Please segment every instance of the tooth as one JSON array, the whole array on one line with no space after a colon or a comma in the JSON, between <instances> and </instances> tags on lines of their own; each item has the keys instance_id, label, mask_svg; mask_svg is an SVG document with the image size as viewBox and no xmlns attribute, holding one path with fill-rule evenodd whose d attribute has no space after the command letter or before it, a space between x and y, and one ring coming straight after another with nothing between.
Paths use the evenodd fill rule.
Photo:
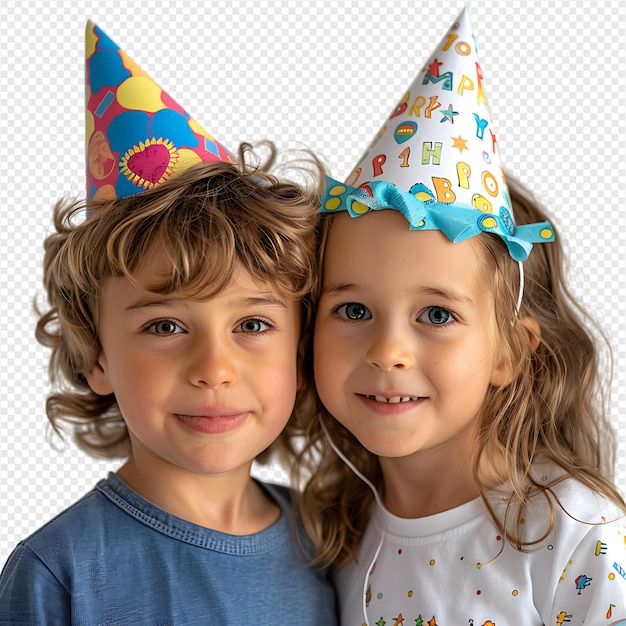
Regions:
<instances>
[{"instance_id":1,"label":"tooth","mask_svg":"<svg viewBox=\"0 0 626 626\"><path fill-rule=\"evenodd\" d=\"M367 398L377 401L377 402L393 404L398 403L402 403L414 401L418 401L419 397L403 396L396 396L388 398L383 396L373 395L366 395Z\"/></svg>"}]
</instances>

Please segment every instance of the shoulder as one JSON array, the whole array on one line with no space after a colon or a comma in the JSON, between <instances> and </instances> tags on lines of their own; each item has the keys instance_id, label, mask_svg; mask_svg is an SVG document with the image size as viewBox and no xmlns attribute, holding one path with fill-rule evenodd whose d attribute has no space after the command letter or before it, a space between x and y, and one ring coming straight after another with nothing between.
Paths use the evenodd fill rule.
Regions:
<instances>
[{"instance_id":1,"label":"shoulder","mask_svg":"<svg viewBox=\"0 0 626 626\"><path fill-rule=\"evenodd\" d=\"M280 539L280 545L260 566L259 575L261 580L271 574L272 584L266 588L265 601L268 606L286 606L286 597L299 615L299 624L336 624L336 601L334 588L329 579L330 573L328 569L312 565L311 561L315 555L313 545L303 529L294 504L297 492L288 486L257 481L265 491L281 508L281 518L273 527L263 532Z\"/></svg>"},{"instance_id":2,"label":"shoulder","mask_svg":"<svg viewBox=\"0 0 626 626\"><path fill-rule=\"evenodd\" d=\"M623 510L615 503L573 478L565 478L553 487L550 495L554 500L554 524L553 537L557 540L569 544L573 552L580 554L588 554L592 561L611 553L615 559L619 550L623 551L623 539L626 535L626 517Z\"/></svg>"},{"instance_id":3,"label":"shoulder","mask_svg":"<svg viewBox=\"0 0 626 626\"><path fill-rule=\"evenodd\" d=\"M568 519L588 525L602 524L624 520L625 512L617 504L578 480L566 474L566 472L552 463L546 462L534 464L534 477L540 485L545 484L549 486L544 496L538 495L533 498L531 506L542 508L541 500L549 500L553 504L556 518Z\"/></svg>"},{"instance_id":4,"label":"shoulder","mask_svg":"<svg viewBox=\"0 0 626 626\"><path fill-rule=\"evenodd\" d=\"M314 559L315 551L313 543L304 529L295 501L298 495L296 491L290 487L283 485L267 483L259 483L266 492L281 508L281 520L279 520L278 526L283 534L283 549L292 551L296 558L305 565Z\"/></svg>"},{"instance_id":5,"label":"shoulder","mask_svg":"<svg viewBox=\"0 0 626 626\"><path fill-rule=\"evenodd\" d=\"M569 519L578 523L591 524L599 524L624 519L625 511L613 501L583 483L552 462L542 461L533 464L531 476L537 486L529 490L527 499L520 514L528 524L536 519L545 520L547 515L556 521ZM515 501L511 488L505 484L489 492L487 498L500 517ZM513 508L517 512L518 508L514 504Z\"/></svg>"},{"instance_id":6,"label":"shoulder","mask_svg":"<svg viewBox=\"0 0 626 626\"><path fill-rule=\"evenodd\" d=\"M92 535L95 526L101 526L106 523L115 507L97 490L93 489L79 500L53 518L20 543L35 552L42 550L48 550L62 542L64 538L70 539L73 544L79 536Z\"/></svg>"},{"instance_id":7,"label":"shoulder","mask_svg":"<svg viewBox=\"0 0 626 626\"><path fill-rule=\"evenodd\" d=\"M102 556L102 541L97 538L107 535L104 529L115 507L95 488L18 544L8 558L0 576L0 623L44 623L47 616L54 614L62 620L68 609L74 575L78 565L88 551ZM7 615L11 616L10 622L4 622Z\"/></svg>"},{"instance_id":8,"label":"shoulder","mask_svg":"<svg viewBox=\"0 0 626 626\"><path fill-rule=\"evenodd\" d=\"M22 560L28 554L40 561L53 571L71 569L73 561L80 561L86 553L95 553L110 541L111 536L118 536L123 532L129 518L124 511L101 491L101 487L108 485L110 478L100 481L96 487L19 543L15 551L22 554Z\"/></svg>"},{"instance_id":9,"label":"shoulder","mask_svg":"<svg viewBox=\"0 0 626 626\"><path fill-rule=\"evenodd\" d=\"M496 516L513 539L513 545L519 540L534 556L548 549L550 561L568 560L571 554L582 544L590 541L603 542L605 537L617 536L626 529L624 511L615 503L574 478L552 462L536 462L532 469L532 477L539 488L529 492L527 500L522 504L513 496L510 487L504 485L487 494L489 501Z\"/></svg>"}]
</instances>

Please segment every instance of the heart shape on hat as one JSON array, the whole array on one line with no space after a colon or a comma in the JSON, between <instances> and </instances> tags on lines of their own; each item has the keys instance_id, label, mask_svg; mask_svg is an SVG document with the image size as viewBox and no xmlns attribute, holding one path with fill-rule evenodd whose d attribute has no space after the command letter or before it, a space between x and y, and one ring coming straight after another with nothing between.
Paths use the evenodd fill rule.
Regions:
<instances>
[{"instance_id":1,"label":"heart shape on hat","mask_svg":"<svg viewBox=\"0 0 626 626\"><path fill-rule=\"evenodd\" d=\"M126 166L133 173L149 183L156 184L160 181L170 164L170 152L164 144L155 144L144 147L145 149L132 155L127 161Z\"/></svg>"},{"instance_id":2,"label":"heart shape on hat","mask_svg":"<svg viewBox=\"0 0 626 626\"><path fill-rule=\"evenodd\" d=\"M162 182L170 176L178 159L178 154L173 143L168 140L152 138L129 150L121 161L121 170L131 182L138 186L148 189Z\"/></svg>"}]
</instances>

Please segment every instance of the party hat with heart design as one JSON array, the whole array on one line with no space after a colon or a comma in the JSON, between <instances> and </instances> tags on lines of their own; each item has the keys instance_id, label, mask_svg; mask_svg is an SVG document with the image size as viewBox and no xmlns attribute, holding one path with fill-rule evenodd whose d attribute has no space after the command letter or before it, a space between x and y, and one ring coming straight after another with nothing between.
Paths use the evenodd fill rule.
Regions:
<instances>
[{"instance_id":1,"label":"party hat with heart design","mask_svg":"<svg viewBox=\"0 0 626 626\"><path fill-rule=\"evenodd\" d=\"M549 223L515 226L507 186L497 151L496 137L483 86L483 74L479 63L468 8L463 10L393 111L344 184L328 178L326 192L322 200L322 212L348 211L353 218L373 210L394 208L404 214L412 230L429 229L441 230L452 242L462 241L483 232L495 233L504 240L512 257L519 261L525 260L534 243L552 241L555 233Z\"/></svg>"},{"instance_id":2,"label":"party hat with heart design","mask_svg":"<svg viewBox=\"0 0 626 626\"><path fill-rule=\"evenodd\" d=\"M127 197L151 188L195 164L222 161L234 162L233 156L205 130L94 23L89 21L86 28L86 147L87 201L108 200Z\"/></svg>"}]
</instances>

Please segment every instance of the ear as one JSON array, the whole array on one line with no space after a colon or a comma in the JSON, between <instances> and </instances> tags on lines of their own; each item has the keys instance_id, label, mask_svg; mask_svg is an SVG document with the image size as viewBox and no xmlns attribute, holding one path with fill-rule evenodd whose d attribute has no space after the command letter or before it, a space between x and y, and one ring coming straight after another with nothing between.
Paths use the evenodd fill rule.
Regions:
<instances>
[{"instance_id":1,"label":"ear","mask_svg":"<svg viewBox=\"0 0 626 626\"><path fill-rule=\"evenodd\" d=\"M512 380L514 368L507 357L503 354L500 354L492 372L491 384L497 387L507 386ZM530 315L519 320L526 332L531 352L535 352L539 345L541 340L541 331L540 326L537 320Z\"/></svg>"},{"instance_id":2,"label":"ear","mask_svg":"<svg viewBox=\"0 0 626 626\"><path fill-rule=\"evenodd\" d=\"M104 353L101 352L99 355L95 364L90 370L84 373L84 375L92 391L96 394L102 396L110 395L113 391L107 375L106 360Z\"/></svg>"},{"instance_id":3,"label":"ear","mask_svg":"<svg viewBox=\"0 0 626 626\"><path fill-rule=\"evenodd\" d=\"M495 387L503 387L509 384L513 376L513 368L509 358L502 350L500 350L493 368L490 383Z\"/></svg>"},{"instance_id":4,"label":"ear","mask_svg":"<svg viewBox=\"0 0 626 626\"><path fill-rule=\"evenodd\" d=\"M536 351L540 343L541 339L541 329L539 324L537 320L530 316L526 316L520 320L522 325L526 328L528 335L529 342L532 352Z\"/></svg>"}]
</instances>

